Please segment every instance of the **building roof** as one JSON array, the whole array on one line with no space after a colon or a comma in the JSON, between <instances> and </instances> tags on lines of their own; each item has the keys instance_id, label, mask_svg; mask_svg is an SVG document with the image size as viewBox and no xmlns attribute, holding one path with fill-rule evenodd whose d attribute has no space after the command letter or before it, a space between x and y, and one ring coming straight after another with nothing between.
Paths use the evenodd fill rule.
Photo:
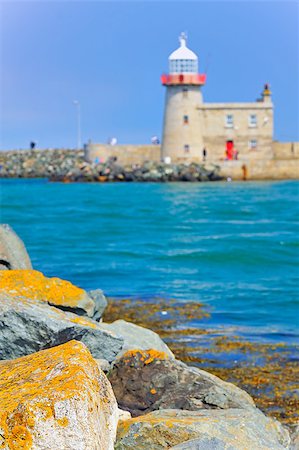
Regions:
<instances>
[{"instance_id":1,"label":"building roof","mask_svg":"<svg viewBox=\"0 0 299 450\"><path fill-rule=\"evenodd\" d=\"M198 59L197 55L186 46L187 37L185 33L181 33L180 37L179 35L180 47L169 55L169 60L196 60Z\"/></svg>"}]
</instances>

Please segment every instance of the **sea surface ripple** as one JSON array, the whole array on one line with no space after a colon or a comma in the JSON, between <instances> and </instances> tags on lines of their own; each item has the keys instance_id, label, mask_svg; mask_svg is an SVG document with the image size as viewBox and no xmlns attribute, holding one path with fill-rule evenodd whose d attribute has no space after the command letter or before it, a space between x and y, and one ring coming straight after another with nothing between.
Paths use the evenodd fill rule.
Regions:
<instances>
[{"instance_id":1,"label":"sea surface ripple","mask_svg":"<svg viewBox=\"0 0 299 450\"><path fill-rule=\"evenodd\" d=\"M86 289L102 288L108 296L150 299L162 297L205 303L212 316L203 324L207 327L225 327L258 339L294 342L298 336L298 313L299 185L298 181L229 183L180 183L158 184L149 183L81 184L50 183L44 180L2 180L0 186L1 222L9 223L24 240L34 267L47 275L65 278Z\"/></svg>"}]
</instances>

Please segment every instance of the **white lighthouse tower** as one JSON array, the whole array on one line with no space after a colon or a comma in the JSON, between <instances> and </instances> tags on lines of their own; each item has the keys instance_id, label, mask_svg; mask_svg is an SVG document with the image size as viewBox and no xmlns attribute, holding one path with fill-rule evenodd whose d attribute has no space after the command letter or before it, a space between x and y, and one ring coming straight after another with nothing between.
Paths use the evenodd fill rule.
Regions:
<instances>
[{"instance_id":1,"label":"white lighthouse tower","mask_svg":"<svg viewBox=\"0 0 299 450\"><path fill-rule=\"evenodd\" d=\"M203 143L202 128L198 108L202 102L201 86L205 84L206 76L198 73L198 56L186 46L187 36L182 32L179 38L180 43L180 47L169 56L169 74L162 74L161 81L166 88L166 93L164 119L161 155L163 161L180 162L187 162L202 160Z\"/></svg>"}]
</instances>

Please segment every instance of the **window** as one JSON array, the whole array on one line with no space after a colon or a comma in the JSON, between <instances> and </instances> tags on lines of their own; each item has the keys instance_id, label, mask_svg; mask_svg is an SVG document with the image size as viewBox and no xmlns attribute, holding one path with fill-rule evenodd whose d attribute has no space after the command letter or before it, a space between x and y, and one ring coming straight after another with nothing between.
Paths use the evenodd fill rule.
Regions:
<instances>
[{"instance_id":1,"label":"window","mask_svg":"<svg viewBox=\"0 0 299 450\"><path fill-rule=\"evenodd\" d=\"M185 146L184 144L184 151L185 153L189 153L190 151L190 147L187 143Z\"/></svg>"},{"instance_id":2,"label":"window","mask_svg":"<svg viewBox=\"0 0 299 450\"><path fill-rule=\"evenodd\" d=\"M198 64L197 60L177 59L179 60L171 60L169 65L170 73L197 73L198 69Z\"/></svg>"},{"instance_id":3,"label":"window","mask_svg":"<svg viewBox=\"0 0 299 450\"><path fill-rule=\"evenodd\" d=\"M233 115L229 114L227 115L226 116L226 121L225 123L227 127L233 127L234 125Z\"/></svg>"},{"instance_id":4,"label":"window","mask_svg":"<svg viewBox=\"0 0 299 450\"><path fill-rule=\"evenodd\" d=\"M253 139L249 141L249 147L252 151L253 150L257 149L257 140L255 139Z\"/></svg>"},{"instance_id":5,"label":"window","mask_svg":"<svg viewBox=\"0 0 299 450\"><path fill-rule=\"evenodd\" d=\"M257 125L257 116L254 114L250 114L249 117L249 126L252 127L256 127Z\"/></svg>"},{"instance_id":6,"label":"window","mask_svg":"<svg viewBox=\"0 0 299 450\"><path fill-rule=\"evenodd\" d=\"M189 119L188 115L184 115L183 118L183 122L184 124L188 124L189 123Z\"/></svg>"}]
</instances>

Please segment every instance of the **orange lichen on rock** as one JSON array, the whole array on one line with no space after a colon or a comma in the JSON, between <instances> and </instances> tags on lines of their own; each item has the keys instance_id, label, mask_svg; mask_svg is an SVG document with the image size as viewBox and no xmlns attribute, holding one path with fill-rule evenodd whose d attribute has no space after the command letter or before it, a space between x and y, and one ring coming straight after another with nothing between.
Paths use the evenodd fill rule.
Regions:
<instances>
[{"instance_id":1,"label":"orange lichen on rock","mask_svg":"<svg viewBox=\"0 0 299 450\"><path fill-rule=\"evenodd\" d=\"M133 349L126 352L123 356L124 360L128 361L132 358L136 357L142 361L143 361L145 365L149 364L155 360L162 360L169 359L169 355L164 352L159 351L154 349L142 350L137 349Z\"/></svg>"},{"instance_id":2,"label":"orange lichen on rock","mask_svg":"<svg viewBox=\"0 0 299 450\"><path fill-rule=\"evenodd\" d=\"M76 317L68 320L71 320L69 321L83 326L87 326L96 329L98 328L97 324L94 323L90 320L86 319L82 317Z\"/></svg>"},{"instance_id":3,"label":"orange lichen on rock","mask_svg":"<svg viewBox=\"0 0 299 450\"><path fill-rule=\"evenodd\" d=\"M181 410L165 410L161 409L139 417L120 422L117 431L117 440L115 444L115 450L123 450L135 448L139 450L175 448L179 444L196 439L189 448L211 448L210 442L216 441L217 448L260 449L289 448L290 439L289 434L279 423L268 418L259 411L254 409L249 410L243 409L187 411Z\"/></svg>"},{"instance_id":4,"label":"orange lichen on rock","mask_svg":"<svg viewBox=\"0 0 299 450\"><path fill-rule=\"evenodd\" d=\"M40 272L33 270L12 270L8 271L0 271L0 293L3 292L15 297L17 296L21 296L29 298L33 300L43 301L53 305L74 308L82 308L86 310L94 310L94 302L89 298L84 290L67 281L57 278L47 278Z\"/></svg>"},{"instance_id":5,"label":"orange lichen on rock","mask_svg":"<svg viewBox=\"0 0 299 450\"><path fill-rule=\"evenodd\" d=\"M118 426L117 435L119 439L126 435L133 424L148 423L154 429L156 425L162 424L166 427L170 429L178 425L192 425L194 422L194 418L190 418L186 417L182 418L178 417L172 417L168 418L160 417L156 417L150 413L144 415L129 419L125 420L120 420ZM138 436L138 434L135 435Z\"/></svg>"},{"instance_id":6,"label":"orange lichen on rock","mask_svg":"<svg viewBox=\"0 0 299 450\"><path fill-rule=\"evenodd\" d=\"M0 448L15 450L30 450L35 434L35 428L45 422L49 422L53 432L59 427L68 427L71 415L70 408L72 403L90 403L92 395L97 395L101 387L99 382L107 383L104 374L99 371L97 364L83 343L75 341L71 341L65 344L14 360L4 362L0 367L0 438ZM106 397L101 405L105 410L110 407ZM63 411L59 409L64 401Z\"/></svg>"},{"instance_id":7,"label":"orange lichen on rock","mask_svg":"<svg viewBox=\"0 0 299 450\"><path fill-rule=\"evenodd\" d=\"M12 428L10 438L8 442L9 446L12 450L30 450L32 446L32 438L30 432L23 426L17 425Z\"/></svg>"},{"instance_id":8,"label":"orange lichen on rock","mask_svg":"<svg viewBox=\"0 0 299 450\"><path fill-rule=\"evenodd\" d=\"M64 418L58 419L56 420L59 426L66 427L69 423L69 419L66 417L62 417Z\"/></svg>"}]
</instances>

